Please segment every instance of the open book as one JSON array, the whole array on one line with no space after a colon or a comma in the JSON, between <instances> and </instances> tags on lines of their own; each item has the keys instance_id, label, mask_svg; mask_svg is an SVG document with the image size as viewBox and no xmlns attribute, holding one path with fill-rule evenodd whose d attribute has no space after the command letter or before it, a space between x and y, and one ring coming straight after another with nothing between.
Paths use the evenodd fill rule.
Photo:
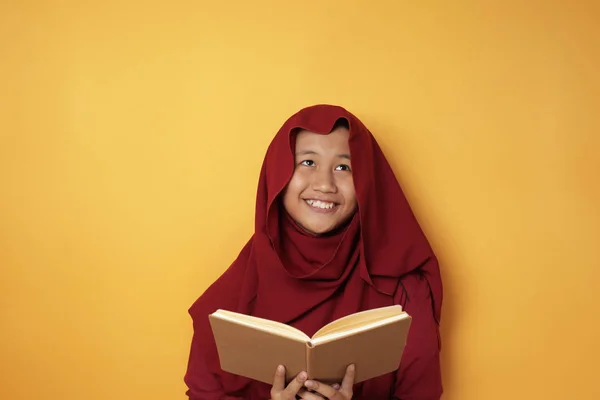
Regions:
<instances>
[{"instance_id":1,"label":"open book","mask_svg":"<svg viewBox=\"0 0 600 400\"><path fill-rule=\"evenodd\" d=\"M286 381L289 381L302 371L306 371L310 379L315 379L328 384L341 383L348 365L354 363L356 368L355 383L398 370L412 318L398 305L359 312L343 317L324 326L311 337L290 325L220 309L208 316L215 340L222 370L266 383L272 384L277 365L281 364L286 367Z\"/></svg>"}]
</instances>

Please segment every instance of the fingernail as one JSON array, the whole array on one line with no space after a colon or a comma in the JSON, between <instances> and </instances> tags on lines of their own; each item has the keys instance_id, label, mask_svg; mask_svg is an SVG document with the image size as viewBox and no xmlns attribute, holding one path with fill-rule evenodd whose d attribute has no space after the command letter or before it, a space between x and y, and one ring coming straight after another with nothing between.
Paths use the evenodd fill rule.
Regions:
<instances>
[{"instance_id":1,"label":"fingernail","mask_svg":"<svg viewBox=\"0 0 600 400\"><path fill-rule=\"evenodd\" d=\"M304 381L307 377L307 374L305 372L301 372L298 376L298 378L300 381Z\"/></svg>"},{"instance_id":2,"label":"fingernail","mask_svg":"<svg viewBox=\"0 0 600 400\"><path fill-rule=\"evenodd\" d=\"M283 365L279 365L277 368L277 372L282 373L284 372L284 369Z\"/></svg>"},{"instance_id":3,"label":"fingernail","mask_svg":"<svg viewBox=\"0 0 600 400\"><path fill-rule=\"evenodd\" d=\"M350 371L354 371L355 369L355 368L354 364L351 364L348 369Z\"/></svg>"},{"instance_id":4,"label":"fingernail","mask_svg":"<svg viewBox=\"0 0 600 400\"><path fill-rule=\"evenodd\" d=\"M312 388L314 385L314 383L313 382L309 380L310 381L306 381L304 385L308 388Z\"/></svg>"},{"instance_id":5,"label":"fingernail","mask_svg":"<svg viewBox=\"0 0 600 400\"><path fill-rule=\"evenodd\" d=\"M339 384L335 384L332 386L335 390L339 390L340 386Z\"/></svg>"}]
</instances>

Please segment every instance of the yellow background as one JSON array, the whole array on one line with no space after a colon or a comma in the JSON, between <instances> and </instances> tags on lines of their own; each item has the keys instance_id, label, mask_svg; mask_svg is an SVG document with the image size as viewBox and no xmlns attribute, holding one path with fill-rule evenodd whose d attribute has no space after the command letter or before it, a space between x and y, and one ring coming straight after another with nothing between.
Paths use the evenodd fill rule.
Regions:
<instances>
[{"instance_id":1,"label":"yellow background","mask_svg":"<svg viewBox=\"0 0 600 400\"><path fill-rule=\"evenodd\" d=\"M0 11L0 398L57 400L184 399L183 381L191 334L187 308L232 261L252 232L255 187L264 152L273 135L287 117L306 104L341 103L362 118L379 140L441 260L446 290L443 324L445 400L568 399L599 399L600 277L600 103L600 9L595 1L496 2L441 1L271 1L127 1L121 2L3 1Z\"/></svg>"}]
</instances>

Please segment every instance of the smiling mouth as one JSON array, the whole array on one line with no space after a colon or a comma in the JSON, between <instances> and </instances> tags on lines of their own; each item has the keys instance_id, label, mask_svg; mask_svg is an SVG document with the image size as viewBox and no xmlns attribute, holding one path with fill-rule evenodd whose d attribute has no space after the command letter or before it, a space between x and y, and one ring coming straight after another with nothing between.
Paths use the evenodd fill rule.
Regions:
<instances>
[{"instance_id":1,"label":"smiling mouth","mask_svg":"<svg viewBox=\"0 0 600 400\"><path fill-rule=\"evenodd\" d=\"M332 210L338 206L338 204L333 202L329 202L318 200L307 199L305 201L311 208L322 211L327 211Z\"/></svg>"}]
</instances>

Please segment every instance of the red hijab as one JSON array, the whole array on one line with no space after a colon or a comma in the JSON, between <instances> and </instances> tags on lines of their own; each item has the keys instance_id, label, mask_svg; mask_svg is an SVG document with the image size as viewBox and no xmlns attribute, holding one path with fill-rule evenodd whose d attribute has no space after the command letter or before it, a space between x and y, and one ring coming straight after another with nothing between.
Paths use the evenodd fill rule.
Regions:
<instances>
[{"instance_id":1,"label":"red hijab","mask_svg":"<svg viewBox=\"0 0 600 400\"><path fill-rule=\"evenodd\" d=\"M188 395L193 400L269 398L270 386L221 371L207 316L218 308L228 309L290 324L311 335L324 324L342 316L363 310L393 304L399 297L399 291L411 292L410 285L418 281L407 277L417 275L426 281L430 293L433 318L438 325L441 316L442 286L437 260L415 218L396 178L372 134L353 114L338 106L318 105L302 109L286 121L269 146L260 174L256 202L254 234L233 263L216 282L212 284L190 309L194 324L194 335L186 379L189 388ZM295 133L301 129L320 134L329 134L341 119L349 125L349 143L358 208L356 213L345 227L329 235L313 236L304 233L291 219L282 207L281 196L294 171ZM364 396L378 398L372 390L389 393L389 388L380 388L393 383L382 378L374 388L376 380L359 385L372 386ZM360 386L354 393L360 393Z\"/></svg>"}]
</instances>

